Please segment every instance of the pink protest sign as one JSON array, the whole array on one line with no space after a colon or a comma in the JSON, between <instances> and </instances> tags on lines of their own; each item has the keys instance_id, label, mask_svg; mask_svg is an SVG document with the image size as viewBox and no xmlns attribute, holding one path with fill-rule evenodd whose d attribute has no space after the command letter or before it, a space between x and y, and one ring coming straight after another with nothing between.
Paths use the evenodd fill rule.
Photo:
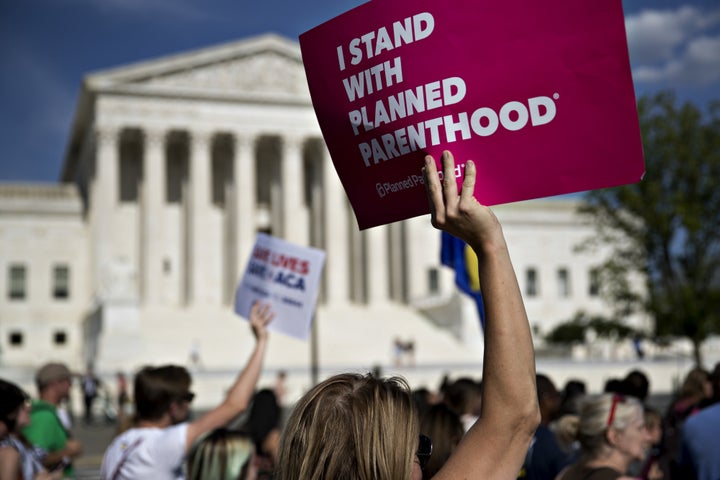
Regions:
<instances>
[{"instance_id":1,"label":"pink protest sign","mask_svg":"<svg viewBox=\"0 0 720 480\"><path fill-rule=\"evenodd\" d=\"M335 166L362 229L429 213L420 171L425 154L433 154L439 163L441 151L449 148L456 158L458 182L467 159L474 159L479 173L474 194L485 205L490 205L638 182L645 170L629 61L621 0L607 0L600 2L517 0L386 0L370 1L301 35L300 44L312 100L322 132Z\"/></svg>"}]
</instances>

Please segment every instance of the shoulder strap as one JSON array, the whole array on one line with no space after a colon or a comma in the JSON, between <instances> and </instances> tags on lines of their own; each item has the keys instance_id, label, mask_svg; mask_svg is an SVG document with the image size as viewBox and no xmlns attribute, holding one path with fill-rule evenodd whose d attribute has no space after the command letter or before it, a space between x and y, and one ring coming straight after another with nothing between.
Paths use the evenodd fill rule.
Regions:
<instances>
[{"instance_id":1,"label":"shoulder strap","mask_svg":"<svg viewBox=\"0 0 720 480\"><path fill-rule=\"evenodd\" d=\"M119 474L122 467L129 457L130 453L145 439L142 437L138 438L130 445L124 450L122 455L112 474L105 480L116 480Z\"/></svg>"}]
</instances>

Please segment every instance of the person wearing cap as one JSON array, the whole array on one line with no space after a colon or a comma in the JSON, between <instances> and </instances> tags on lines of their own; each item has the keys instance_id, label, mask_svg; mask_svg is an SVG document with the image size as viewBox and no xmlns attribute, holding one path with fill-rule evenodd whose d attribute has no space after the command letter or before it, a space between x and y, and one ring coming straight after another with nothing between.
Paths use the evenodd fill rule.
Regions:
<instances>
[{"instance_id":1,"label":"person wearing cap","mask_svg":"<svg viewBox=\"0 0 720 480\"><path fill-rule=\"evenodd\" d=\"M72 374L65 364L59 363L49 363L44 365L36 372L35 379L40 397L32 402L30 416L31 421L29 425L23 428L22 432L28 441L45 452L43 464L51 471L65 464L64 475L69 478L75 475L71 464L73 459L79 456L82 452L82 445L77 439L71 438L70 432L66 429L58 415L58 407L61 403L69 398Z\"/></svg>"}]
</instances>

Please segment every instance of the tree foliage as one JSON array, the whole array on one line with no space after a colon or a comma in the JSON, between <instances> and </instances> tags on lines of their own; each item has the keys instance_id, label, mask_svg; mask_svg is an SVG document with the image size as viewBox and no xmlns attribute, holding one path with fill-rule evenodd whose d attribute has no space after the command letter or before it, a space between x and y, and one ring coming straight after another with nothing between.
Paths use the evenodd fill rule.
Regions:
<instances>
[{"instance_id":1,"label":"tree foliage","mask_svg":"<svg viewBox=\"0 0 720 480\"><path fill-rule=\"evenodd\" d=\"M590 328L594 331L598 338L613 339L624 339L631 338L639 334L635 329L631 328L616 320L608 319L602 316L586 316L584 312L578 312L572 320L558 325L549 332L545 339L550 343L565 345L584 342L586 333Z\"/></svg>"},{"instance_id":2,"label":"tree foliage","mask_svg":"<svg viewBox=\"0 0 720 480\"><path fill-rule=\"evenodd\" d=\"M709 335L720 332L720 104L714 102L705 112L689 102L679 106L673 93L665 92L653 96L640 98L638 105L646 168L644 179L636 184L587 192L580 211L597 225L597 235L590 242L610 244L614 252L602 269L606 297L615 303L619 316L638 311L647 312L655 321L655 335L659 337L682 337L690 339L694 345L696 362L701 365L700 346ZM645 279L646 292L632 292L627 278L634 273L640 273Z\"/></svg>"}]
</instances>

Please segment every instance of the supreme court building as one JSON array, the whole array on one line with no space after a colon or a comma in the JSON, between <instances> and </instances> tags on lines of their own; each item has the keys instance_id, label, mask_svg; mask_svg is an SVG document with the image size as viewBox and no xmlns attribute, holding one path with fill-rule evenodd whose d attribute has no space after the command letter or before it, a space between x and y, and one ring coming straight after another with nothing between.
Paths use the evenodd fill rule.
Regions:
<instances>
[{"instance_id":1,"label":"supreme court building","mask_svg":"<svg viewBox=\"0 0 720 480\"><path fill-rule=\"evenodd\" d=\"M1 184L0 192L0 364L30 366L49 360L63 360L79 370L92 363L98 371L131 370L147 363L187 363L190 352L199 357L203 368L218 369L241 366L253 342L247 323L232 312L233 295L258 231L325 250L327 255L316 318L317 360L327 368L364 368L392 363L393 340L414 341L416 363L478 362L483 354L474 304L457 292L452 271L439 265L440 233L432 228L427 216L360 231L324 144L309 97L298 43L270 34L86 75L79 98L58 185ZM499 206L495 210L504 227L537 343L553 325L568 320L579 310L597 314L609 310L598 294L594 269L603 258L598 252L578 252L575 247L594 232L575 215L577 199L549 199ZM274 333L265 363L269 369L307 368L313 354L308 343Z\"/></svg>"}]
</instances>

